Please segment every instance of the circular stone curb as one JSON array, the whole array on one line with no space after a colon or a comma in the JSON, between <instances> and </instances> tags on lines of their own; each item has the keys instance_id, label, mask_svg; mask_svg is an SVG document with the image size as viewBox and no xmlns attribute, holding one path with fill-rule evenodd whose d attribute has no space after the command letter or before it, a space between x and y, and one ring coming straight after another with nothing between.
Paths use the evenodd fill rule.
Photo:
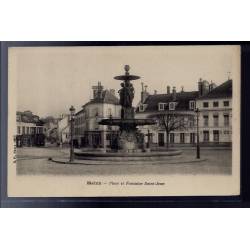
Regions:
<instances>
[{"instance_id":1,"label":"circular stone curb","mask_svg":"<svg viewBox=\"0 0 250 250\"><path fill-rule=\"evenodd\" d=\"M108 165L113 165L117 166L119 162L119 165L142 165L135 161L129 161L125 163L122 161L116 162L112 161L110 162L104 161L100 161L94 162L92 159L91 162L83 162L86 160L76 160L72 162L64 160L51 159L48 161L51 161L55 163L61 164L80 165L95 165L93 166L100 165L107 165L108 162ZM200 160L182 161L171 162L161 161L143 161L143 164L148 165L155 165L172 164L170 165L178 164L195 163L199 162L203 162L207 160L208 159L198 159ZM140 163L142 163L141 161Z\"/></svg>"}]
</instances>

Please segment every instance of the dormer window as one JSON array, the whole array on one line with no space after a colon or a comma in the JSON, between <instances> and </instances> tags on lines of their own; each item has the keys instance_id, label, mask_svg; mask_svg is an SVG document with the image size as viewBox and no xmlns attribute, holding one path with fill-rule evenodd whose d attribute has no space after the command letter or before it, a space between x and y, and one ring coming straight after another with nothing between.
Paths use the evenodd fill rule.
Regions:
<instances>
[{"instance_id":1,"label":"dormer window","mask_svg":"<svg viewBox=\"0 0 250 250\"><path fill-rule=\"evenodd\" d=\"M158 109L159 111L163 111L165 108L166 103L158 103Z\"/></svg>"},{"instance_id":2,"label":"dormer window","mask_svg":"<svg viewBox=\"0 0 250 250\"><path fill-rule=\"evenodd\" d=\"M140 104L139 107L139 112L144 112L145 110L145 105L144 104Z\"/></svg>"},{"instance_id":3,"label":"dormer window","mask_svg":"<svg viewBox=\"0 0 250 250\"><path fill-rule=\"evenodd\" d=\"M195 110L195 105L196 107L195 102L196 101L190 101L189 104L189 109L191 110Z\"/></svg>"},{"instance_id":4,"label":"dormer window","mask_svg":"<svg viewBox=\"0 0 250 250\"><path fill-rule=\"evenodd\" d=\"M175 110L175 102L170 102L169 105L169 110Z\"/></svg>"}]
</instances>

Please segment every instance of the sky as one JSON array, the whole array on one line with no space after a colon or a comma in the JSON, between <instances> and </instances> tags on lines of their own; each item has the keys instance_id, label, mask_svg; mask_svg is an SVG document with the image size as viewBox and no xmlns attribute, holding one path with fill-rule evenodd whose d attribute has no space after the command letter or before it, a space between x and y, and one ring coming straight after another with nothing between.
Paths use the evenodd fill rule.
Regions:
<instances>
[{"instance_id":1,"label":"sky","mask_svg":"<svg viewBox=\"0 0 250 250\"><path fill-rule=\"evenodd\" d=\"M115 89L118 97L118 91L120 87L120 81L114 80L114 76L124 74L124 65L130 64L130 73L140 76L142 78L133 82L135 93L134 106L138 103L140 98L141 82L148 86L148 91L153 94L155 89L159 93L166 93L166 89L167 85L174 86L180 92L182 85L186 91L197 90L199 77L220 84L224 82L228 79L228 72L232 72L232 67L233 55L238 52L238 48L234 46L143 46L137 47L133 46L101 47L31 47L11 48L10 52L12 56L10 62L12 66L11 74L15 74L14 81L17 91L17 110L21 111L30 110L41 117L52 116L58 117L61 113L68 113L71 105L74 105L77 112L92 96L92 91L91 87L101 81L102 85L107 89Z\"/></svg>"}]
</instances>

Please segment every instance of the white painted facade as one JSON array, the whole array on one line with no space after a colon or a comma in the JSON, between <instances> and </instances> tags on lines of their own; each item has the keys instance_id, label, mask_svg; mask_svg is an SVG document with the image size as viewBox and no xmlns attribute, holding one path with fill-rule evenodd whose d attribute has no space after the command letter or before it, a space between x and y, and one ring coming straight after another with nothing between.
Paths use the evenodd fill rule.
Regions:
<instances>
[{"instance_id":1,"label":"white painted facade","mask_svg":"<svg viewBox=\"0 0 250 250\"><path fill-rule=\"evenodd\" d=\"M227 143L231 143L232 139L232 98L215 98L213 99L207 99L197 100L197 106L199 109L199 119L200 141L203 142L214 142Z\"/></svg>"},{"instance_id":2,"label":"white painted facade","mask_svg":"<svg viewBox=\"0 0 250 250\"><path fill-rule=\"evenodd\" d=\"M98 135L100 142L97 142L102 146L109 145L109 140L106 135L112 131L116 131L120 128L114 126L110 127L105 125L100 125L97 123L103 119L107 119L111 117L114 118L120 118L121 112L121 107L120 105L104 103L91 103L84 105L82 110L77 113L75 117L75 126L74 139L77 139L78 145L82 145L84 139L86 144L90 144L90 147L93 143L93 137Z\"/></svg>"}]
</instances>

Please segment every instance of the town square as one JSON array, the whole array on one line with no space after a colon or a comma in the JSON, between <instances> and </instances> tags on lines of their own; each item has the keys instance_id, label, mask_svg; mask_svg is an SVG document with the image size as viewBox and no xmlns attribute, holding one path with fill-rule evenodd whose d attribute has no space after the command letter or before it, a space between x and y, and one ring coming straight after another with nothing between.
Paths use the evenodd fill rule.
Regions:
<instances>
[{"instance_id":1,"label":"town square","mask_svg":"<svg viewBox=\"0 0 250 250\"><path fill-rule=\"evenodd\" d=\"M92 96L77 112L72 104L67 113L61 114L57 117L49 116L43 118L29 110L25 111L17 111L16 116L17 124L15 141L17 149L17 174L22 175L74 175L147 174L215 174L230 175L232 171L232 154L231 150L232 140L232 81L229 71L224 82L216 83L199 78L196 84L196 89L186 92L183 85L178 91L175 86L167 85L165 93L158 93L156 89L152 94L148 90L148 86L142 81L140 94L135 92L132 82L139 80L140 76L130 74L130 65L124 65L124 75L112 77L120 82L120 89L110 89L100 82L85 91L92 92ZM135 106L132 102L136 94L140 96L139 101Z\"/></svg>"}]
</instances>

